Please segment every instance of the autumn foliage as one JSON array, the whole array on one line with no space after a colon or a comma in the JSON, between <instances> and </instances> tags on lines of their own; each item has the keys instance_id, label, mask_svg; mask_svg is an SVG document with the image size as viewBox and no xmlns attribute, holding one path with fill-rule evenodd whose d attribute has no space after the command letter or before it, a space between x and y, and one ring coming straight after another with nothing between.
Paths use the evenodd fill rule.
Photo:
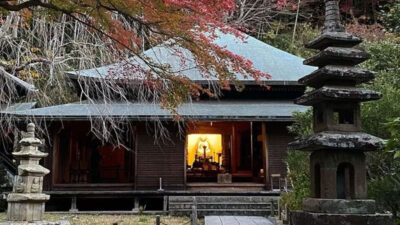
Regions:
<instances>
[{"instance_id":1,"label":"autumn foliage","mask_svg":"<svg viewBox=\"0 0 400 225\"><path fill-rule=\"evenodd\" d=\"M251 61L234 54L223 47L217 46L213 42L216 37L216 32L232 33L238 37L244 37L235 28L226 23L225 17L236 9L235 0L106 0L54 0L44 1L32 0L22 2L18 1L0 1L0 7L8 11L19 11L28 25L30 18L40 13L46 13L50 20L62 14L68 15L69 17L86 25L90 31L99 33L115 47L125 54L120 55L124 57L128 55L139 57L148 65L144 68L125 72L133 77L137 76L142 78L143 84L153 88L158 88L162 96L162 103L164 107L172 109L190 97L205 94L214 95L209 88L194 84L177 72L169 71L167 66L158 64L142 57L141 53L146 49L169 40L171 49L186 49L192 53L198 67L204 77L216 77L220 87L229 89L235 83L235 74L241 74L246 77L252 77L259 80L270 76L254 69ZM278 1L278 7L287 7L289 3L285 1ZM182 55L182 60L186 60ZM176 54L180 54L177 50Z\"/></svg>"}]
</instances>

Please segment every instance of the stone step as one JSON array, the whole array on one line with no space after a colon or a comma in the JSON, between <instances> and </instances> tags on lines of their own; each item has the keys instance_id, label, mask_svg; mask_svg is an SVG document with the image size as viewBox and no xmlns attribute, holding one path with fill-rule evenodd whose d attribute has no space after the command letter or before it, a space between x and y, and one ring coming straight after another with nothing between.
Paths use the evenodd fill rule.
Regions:
<instances>
[{"instance_id":1,"label":"stone step","mask_svg":"<svg viewBox=\"0 0 400 225\"><path fill-rule=\"evenodd\" d=\"M201 192L218 192L222 193L227 192L260 192L265 190L265 188L263 187L233 187L229 188L223 187L188 187L187 189L188 191Z\"/></svg>"},{"instance_id":2,"label":"stone step","mask_svg":"<svg viewBox=\"0 0 400 225\"><path fill-rule=\"evenodd\" d=\"M171 215L184 216L189 216L192 212L192 207L196 201L198 215L201 217L208 215L224 215L247 216L267 216L271 214L272 204L273 202L273 208L276 213L277 207L277 203L278 197L272 196L169 196L169 211Z\"/></svg>"},{"instance_id":3,"label":"stone step","mask_svg":"<svg viewBox=\"0 0 400 225\"><path fill-rule=\"evenodd\" d=\"M201 203L203 202L207 203L212 202L241 202L243 203L248 202L252 203L257 202L267 202L276 201L280 197L270 196L196 196L195 198L197 203ZM175 203L193 202L194 200L194 196L169 196L169 202L172 203L177 202Z\"/></svg>"},{"instance_id":4,"label":"stone step","mask_svg":"<svg viewBox=\"0 0 400 225\"><path fill-rule=\"evenodd\" d=\"M266 190L265 189L265 184L251 183L240 183L228 184L208 183L188 183L187 186L187 190L194 191L200 191L225 192L244 192L257 191L257 192Z\"/></svg>"},{"instance_id":5,"label":"stone step","mask_svg":"<svg viewBox=\"0 0 400 225\"><path fill-rule=\"evenodd\" d=\"M271 203L246 203L234 202L231 202L227 203L198 203L197 206L198 209L262 209L269 210L271 207ZM180 209L191 209L193 204L191 203L170 203L169 205L169 209L171 210Z\"/></svg>"}]
</instances>

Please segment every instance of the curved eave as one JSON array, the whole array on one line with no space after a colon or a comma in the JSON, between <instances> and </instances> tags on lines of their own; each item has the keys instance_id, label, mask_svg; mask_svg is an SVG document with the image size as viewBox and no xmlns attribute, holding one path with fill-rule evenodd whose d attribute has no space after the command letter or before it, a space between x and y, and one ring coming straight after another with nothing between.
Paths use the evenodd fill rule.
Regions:
<instances>
[{"instance_id":1,"label":"curved eave","mask_svg":"<svg viewBox=\"0 0 400 225\"><path fill-rule=\"evenodd\" d=\"M245 85L256 85L260 84L281 86L305 86L296 80L264 80L260 81L250 80L239 80L239 82ZM97 77L92 77L80 76L79 74L72 72L65 72L66 75L71 79L77 81L83 81L102 82L106 79L105 78ZM215 79L213 80L208 80L204 79L202 80L192 80L192 82L199 84L204 84L204 85L216 83L219 81ZM128 82L126 80L118 79L114 79L113 82L125 84ZM133 80L132 82L139 82L134 80ZM109 79L110 83L112 80ZM230 83L233 84L233 82Z\"/></svg>"},{"instance_id":2,"label":"curved eave","mask_svg":"<svg viewBox=\"0 0 400 225\"><path fill-rule=\"evenodd\" d=\"M172 120L178 116L185 121L196 120L211 121L209 120L228 121L293 121L292 115L294 111L304 112L309 108L307 107L296 105L288 101L202 101L204 102L188 103L184 104L177 108L179 115L171 114L170 111L160 108L160 105L153 103L122 103L100 104L74 103L14 112L5 112L17 118L22 118L31 117L39 119L52 120L87 120L93 118L114 118L143 121L148 120Z\"/></svg>"},{"instance_id":3,"label":"curved eave","mask_svg":"<svg viewBox=\"0 0 400 225\"><path fill-rule=\"evenodd\" d=\"M349 48L332 47L328 47L317 54L317 55L303 61L304 65L314 66L321 67L327 65L341 65L354 66L359 64L369 59L371 55L363 51L357 49Z\"/></svg>"},{"instance_id":4,"label":"curved eave","mask_svg":"<svg viewBox=\"0 0 400 225\"><path fill-rule=\"evenodd\" d=\"M283 116L281 117L254 117L248 116L250 117L240 116L178 116L183 121L240 121L269 122L293 122L296 120L292 116L288 117ZM106 117L98 116L49 116L37 115L32 116L32 118L49 121L86 121L94 119L103 119ZM120 119L135 121L172 121L176 118L173 116L107 116L107 118ZM26 115L15 115L14 118L23 119L27 117Z\"/></svg>"},{"instance_id":5,"label":"curved eave","mask_svg":"<svg viewBox=\"0 0 400 225\"><path fill-rule=\"evenodd\" d=\"M365 152L370 151L374 151L378 149L382 148L383 144L382 139L366 133L358 132L330 132L326 131L315 134L303 139L292 142L288 144L288 149L291 150L312 151L325 150L335 150L358 151Z\"/></svg>"},{"instance_id":6,"label":"curved eave","mask_svg":"<svg viewBox=\"0 0 400 225\"><path fill-rule=\"evenodd\" d=\"M317 88L321 87L324 84L328 83L332 81L348 83L353 83L358 84L365 83L372 80L376 77L376 73L370 71L355 67L337 66L331 65L323 67L304 77L299 80L299 83L309 86Z\"/></svg>"},{"instance_id":7,"label":"curved eave","mask_svg":"<svg viewBox=\"0 0 400 225\"><path fill-rule=\"evenodd\" d=\"M361 102L377 100L381 98L381 93L371 90L362 88L350 87L340 87L328 86L324 86L320 88L311 92L307 93L300 97L295 100L296 105L297 104L310 106L319 103L323 101L338 101L357 102Z\"/></svg>"}]
</instances>

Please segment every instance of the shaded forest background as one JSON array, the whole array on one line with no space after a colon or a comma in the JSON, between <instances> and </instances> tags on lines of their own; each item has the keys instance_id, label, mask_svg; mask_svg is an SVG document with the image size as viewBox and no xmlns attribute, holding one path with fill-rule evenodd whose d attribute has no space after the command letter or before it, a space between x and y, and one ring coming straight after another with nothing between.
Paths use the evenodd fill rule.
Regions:
<instances>
[{"instance_id":1,"label":"shaded forest background","mask_svg":"<svg viewBox=\"0 0 400 225\"><path fill-rule=\"evenodd\" d=\"M26 16L30 11L11 12L4 10L0 19L0 72L12 75L35 86L42 91L28 94L27 96L2 92L0 96L0 102L19 102L36 101L39 107L71 102L79 100L63 75L65 71L78 70L96 67L112 63L131 56L131 52L119 49L97 33L92 32L84 25L65 15L58 15L50 21L47 16L38 12L33 15ZM359 48L364 48L372 55L372 59L361 66L377 72L378 76L373 83L366 84L367 87L383 93L383 98L375 102L362 104L363 130L387 140L387 149L368 154L369 197L376 199L382 212L389 211L396 217L400 210L400 149L400 124L399 120L400 108L400 0L341 0L341 14L348 31L364 37L365 41ZM236 0L238 8L224 19L242 31L276 47L304 58L312 56L316 52L303 48L304 44L317 36L321 31L323 23L323 5L321 0ZM289 209L301 209L301 200L309 195L309 174L307 153L290 152L286 160L293 185L293 191L285 195L282 203L287 205ZM288 129L299 138L312 133L311 112L296 115L297 122ZM143 51L155 44L149 41L154 34L140 24L121 18L121 23L135 28L138 32L135 37L141 40L139 48ZM0 182L6 184L4 172L0 172ZM12 135L17 131L5 130ZM5 206L0 201L0 208ZM1 122L8 123L7 119Z\"/></svg>"}]
</instances>

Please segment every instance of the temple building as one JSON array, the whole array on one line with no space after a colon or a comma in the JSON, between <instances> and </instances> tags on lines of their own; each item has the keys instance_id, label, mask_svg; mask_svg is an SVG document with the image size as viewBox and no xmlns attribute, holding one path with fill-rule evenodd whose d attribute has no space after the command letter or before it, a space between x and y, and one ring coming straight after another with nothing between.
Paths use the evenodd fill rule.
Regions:
<instances>
[{"instance_id":1,"label":"temple building","mask_svg":"<svg viewBox=\"0 0 400 225\"><path fill-rule=\"evenodd\" d=\"M204 95L197 100L181 105L177 110L182 119L183 126L178 126L172 114L155 103L141 102L131 96L129 103L116 101L106 104L102 101L88 102L82 93L87 89L96 90L96 86L110 78L107 75L111 68L123 68L125 63L136 62L134 58L124 62L98 68L65 73L74 86L77 95L83 97L81 102L38 108L32 103L29 108L15 106L1 112L22 119L33 118L48 127L50 138L43 149L49 154L43 165L52 172L44 178L44 192L52 196L46 206L48 210L88 210L105 209L131 209L139 205L147 205L148 210L160 200L164 209L171 208L172 196L194 196L200 193L211 195L225 195L270 196L279 195L279 191L287 187L285 158L288 143L294 140L293 134L289 133L287 128L293 121L293 112L305 112L309 107L294 104L293 100L304 94L305 86L297 82L300 78L315 71L316 67L303 65L303 59L275 48L247 35L245 42L233 35L220 33L215 43L220 46L224 46L229 50L252 61L256 69L271 75L271 79L261 81L270 88L263 87L253 79L238 75L238 80L244 84L244 90L240 92L235 90L223 91L217 100ZM90 132L92 121L103 117L122 118L127 122L122 127L126 141L122 146L103 142ZM162 64L168 64L175 69L185 66L190 69L184 70L183 75L195 82L205 86L214 84L216 80L204 78L196 68L188 65L182 65L181 60L166 47L161 45L145 51L144 55L157 61ZM150 128L155 121L161 121L170 134L167 141L157 141L157 134ZM118 204L103 204L111 199L119 198ZM93 91L92 99L98 95Z\"/></svg>"}]
</instances>

